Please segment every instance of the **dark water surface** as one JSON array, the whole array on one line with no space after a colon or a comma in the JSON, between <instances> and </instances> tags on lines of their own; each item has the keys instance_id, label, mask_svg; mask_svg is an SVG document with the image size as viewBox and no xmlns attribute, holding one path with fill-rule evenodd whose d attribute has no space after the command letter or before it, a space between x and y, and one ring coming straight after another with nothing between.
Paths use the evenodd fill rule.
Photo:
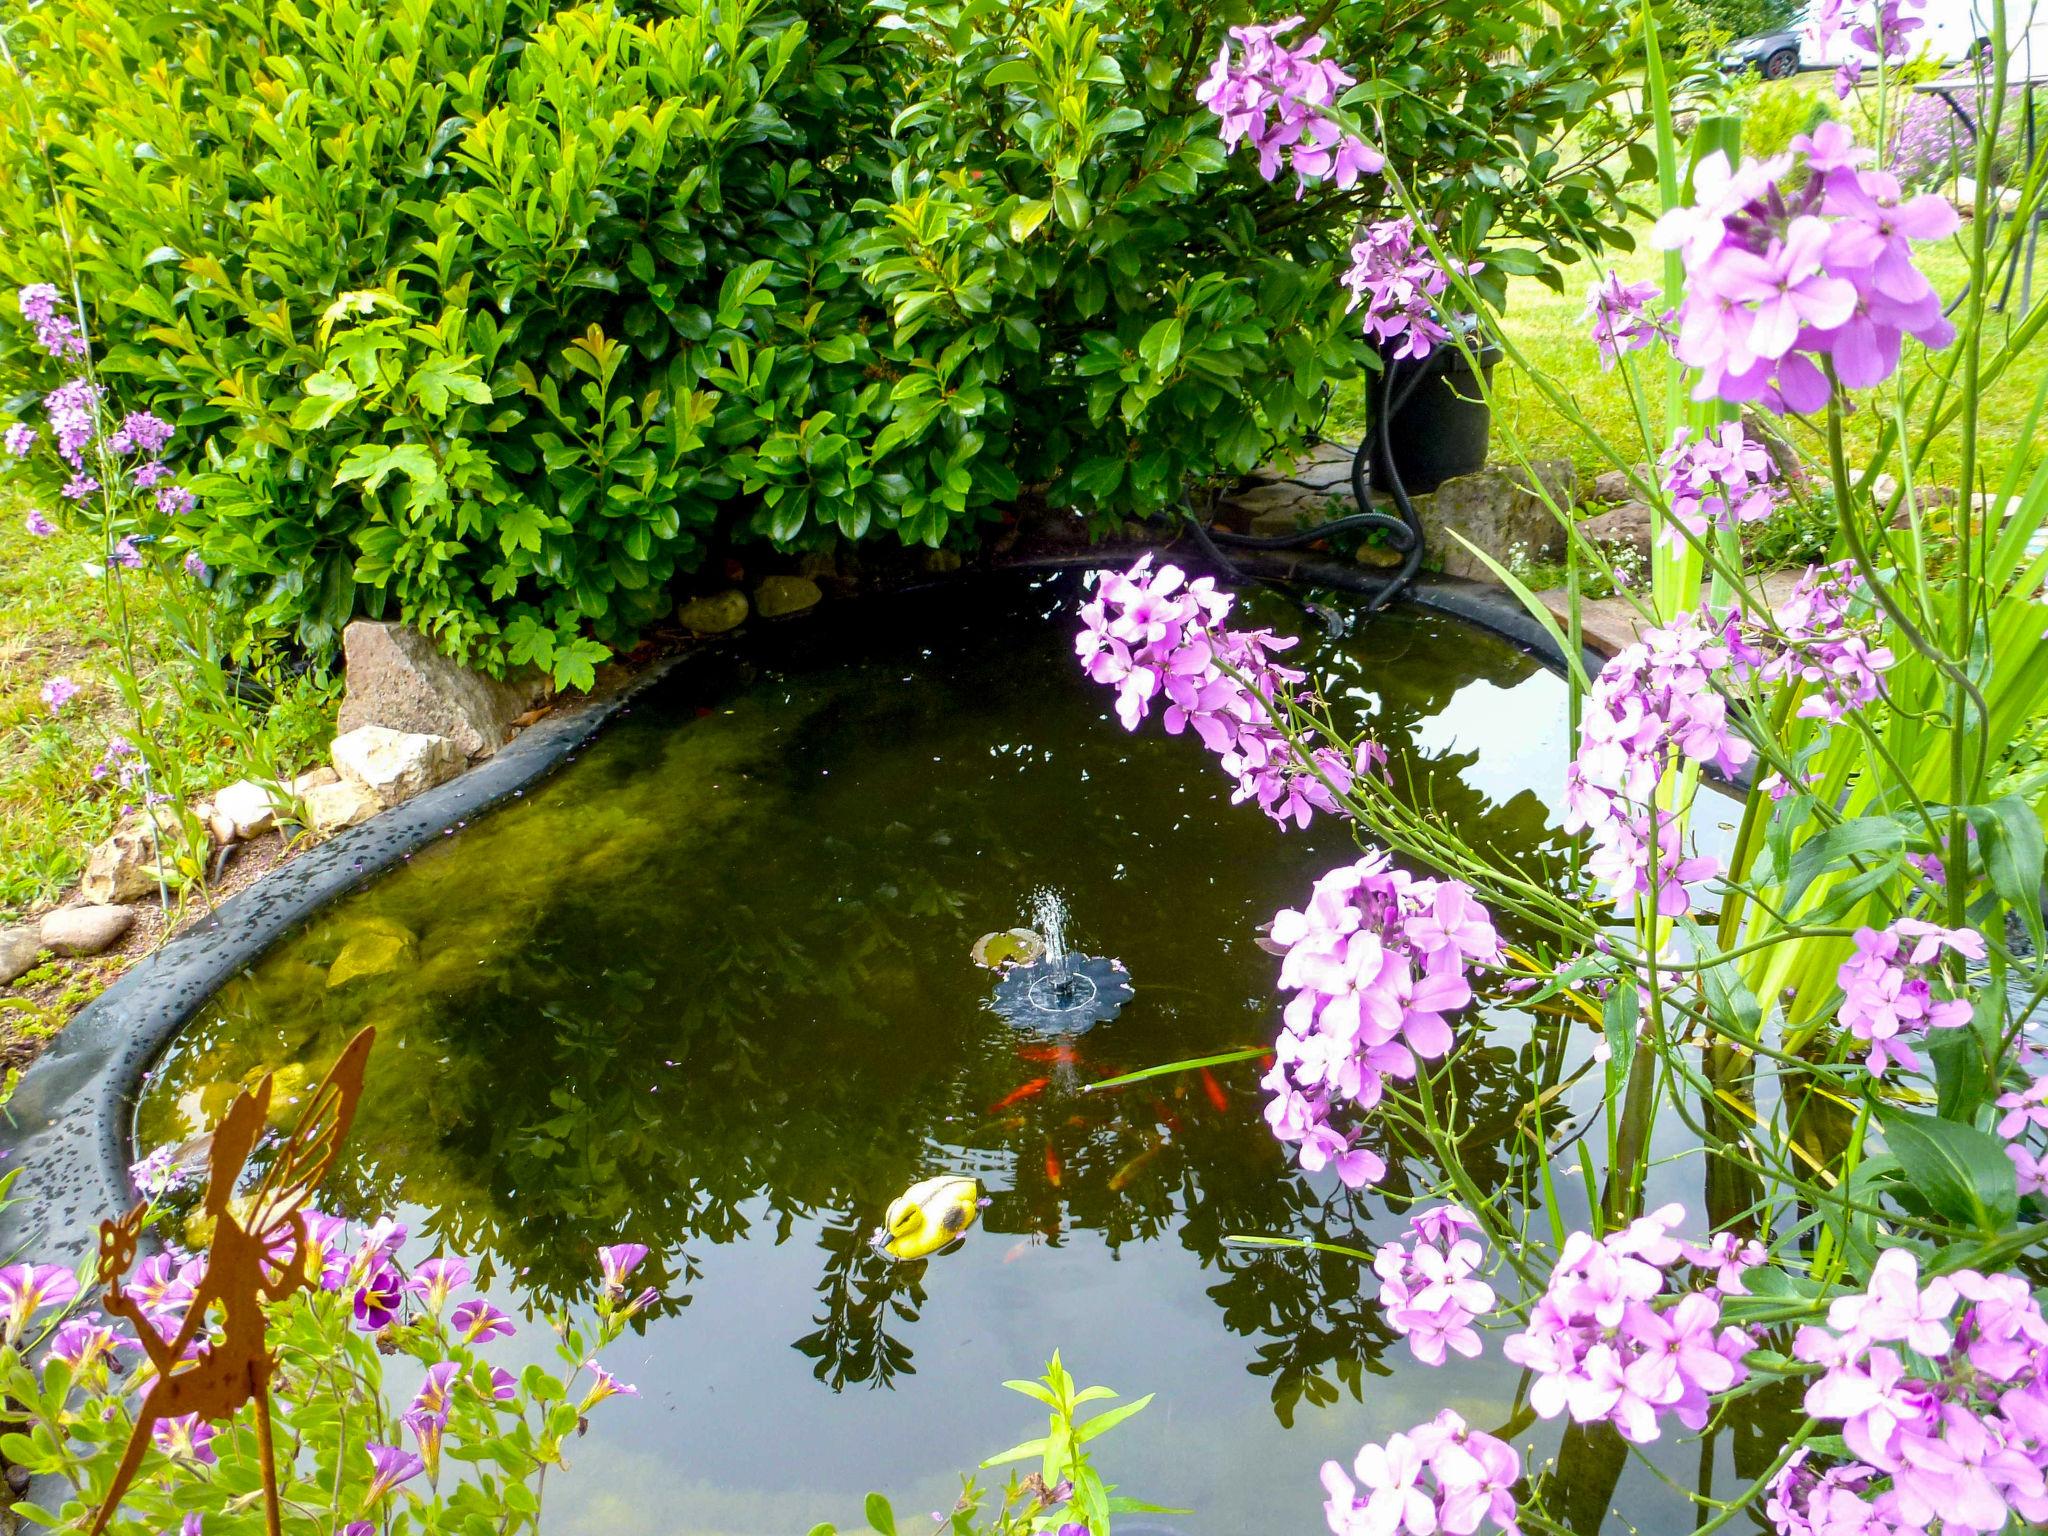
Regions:
<instances>
[{"instance_id":1,"label":"dark water surface","mask_svg":"<svg viewBox=\"0 0 2048 1536\"><path fill-rule=\"evenodd\" d=\"M1227 1233L1286 1234L1373 1246L1401 1224L1385 1198L1293 1172L1263 1126L1253 1065L1084 1096L1080 1083L1119 1071L1271 1039L1276 963L1252 931L1353 851L1342 826L1287 833L1228 800L1230 783L1192 737L1124 733L1071 657L1076 577L995 579L766 629L733 657L694 660L551 781L339 905L228 988L153 1070L139 1116L143 1148L205 1130L241 1082L268 1067L302 1087L363 1023L381 1029L363 1110L327 1204L354 1216L395 1209L411 1223L415 1258L439 1249L480 1259L502 1306L588 1296L595 1247L633 1239L656 1251L640 1275L667 1298L607 1359L643 1396L601 1408L570 1476L548 1481L551 1531L757 1536L857 1520L862 1493L885 1489L903 1514L950 1505L959 1473L1043 1425L1001 1380L1035 1376L1056 1346L1079 1378L1157 1401L1102 1445L1124 1490L1197 1511L1159 1528L1206 1533L1320 1531L1319 1464L1451 1406L1490 1430L1511 1419L1518 1382L1491 1336L1484 1360L1436 1372L1417 1366L1377 1319L1370 1271L1338 1256L1225 1247ZM1564 684L1500 641L1439 617L1397 612L1309 652L1347 708L1373 719L1401 774L1469 837L1532 854L1551 849L1566 748ZM1065 894L1079 949L1125 962L1137 993L1120 1017L1082 1036L1069 1066L985 1009L991 979L967 958L977 935L1023 922L1040 885ZM962 1248L926 1263L892 1264L866 1243L891 1197L939 1171L976 1175L993 1200ZM1460 1082L1472 1114L1510 1117L1522 1100L1527 1029L1506 1021ZM1617 1507L1647 1530L1691 1524L1645 1470L1629 1471ZM1281 598L1251 601L1260 621L1302 633L1314 623ZM1508 1183L1506 1154L1477 1147L1468 1161L1484 1188ZM546 1356L545 1329L528 1325L503 1356ZM1672 1444L1670 1470L1690 1479L1699 1448ZM1517 1436L1547 1457L1554 1425Z\"/></svg>"}]
</instances>

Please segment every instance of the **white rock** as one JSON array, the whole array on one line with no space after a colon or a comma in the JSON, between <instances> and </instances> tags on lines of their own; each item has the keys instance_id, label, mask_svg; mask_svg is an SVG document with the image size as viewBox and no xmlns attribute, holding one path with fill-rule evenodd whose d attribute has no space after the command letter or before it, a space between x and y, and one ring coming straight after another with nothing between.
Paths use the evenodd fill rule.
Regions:
<instances>
[{"instance_id":1,"label":"white rock","mask_svg":"<svg viewBox=\"0 0 2048 1536\"><path fill-rule=\"evenodd\" d=\"M326 835L367 820L384 808L375 792L355 781L337 777L336 782L312 786L301 796L313 832Z\"/></svg>"},{"instance_id":2,"label":"white rock","mask_svg":"<svg viewBox=\"0 0 2048 1536\"><path fill-rule=\"evenodd\" d=\"M136 913L130 907L105 905L82 905L56 909L45 915L40 925L40 939L43 946L61 955L82 956L99 954L119 942L133 925Z\"/></svg>"},{"instance_id":3,"label":"white rock","mask_svg":"<svg viewBox=\"0 0 2048 1536\"><path fill-rule=\"evenodd\" d=\"M258 836L272 828L277 819L270 788L246 779L231 784L216 792L213 798L214 821L226 824L232 831L232 837L221 840L243 841Z\"/></svg>"},{"instance_id":4,"label":"white rock","mask_svg":"<svg viewBox=\"0 0 2048 1536\"><path fill-rule=\"evenodd\" d=\"M328 765L319 765L289 780L289 786L293 795L302 797L315 788L339 782L339 775Z\"/></svg>"},{"instance_id":5,"label":"white rock","mask_svg":"<svg viewBox=\"0 0 2048 1536\"><path fill-rule=\"evenodd\" d=\"M367 725L450 737L464 756L490 755L505 741L512 721L534 705L545 692L545 679L529 667L502 681L474 672L444 655L420 632L397 623L358 619L348 625L343 634L347 688L339 714L339 729L347 734Z\"/></svg>"},{"instance_id":6,"label":"white rock","mask_svg":"<svg viewBox=\"0 0 2048 1536\"><path fill-rule=\"evenodd\" d=\"M370 789L384 806L394 806L458 774L465 764L465 754L451 738L398 731L378 726L363 726L336 738L331 749L332 760L341 777Z\"/></svg>"}]
</instances>

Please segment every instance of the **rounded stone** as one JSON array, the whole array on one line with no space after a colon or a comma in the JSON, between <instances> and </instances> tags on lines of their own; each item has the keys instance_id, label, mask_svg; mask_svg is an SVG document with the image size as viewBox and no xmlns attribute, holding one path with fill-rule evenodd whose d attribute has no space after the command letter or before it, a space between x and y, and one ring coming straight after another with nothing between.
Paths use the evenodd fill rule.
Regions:
<instances>
[{"instance_id":1,"label":"rounded stone","mask_svg":"<svg viewBox=\"0 0 2048 1536\"><path fill-rule=\"evenodd\" d=\"M729 590L693 599L681 606L677 614L678 622L694 633L702 635L725 633L739 626L748 617L749 607L746 595L736 590Z\"/></svg>"},{"instance_id":2,"label":"rounded stone","mask_svg":"<svg viewBox=\"0 0 2048 1536\"><path fill-rule=\"evenodd\" d=\"M136 914L132 908L116 905L83 905L56 909L44 916L39 930L42 946L64 956L87 956L101 953L117 944L134 924Z\"/></svg>"},{"instance_id":3,"label":"rounded stone","mask_svg":"<svg viewBox=\"0 0 2048 1536\"><path fill-rule=\"evenodd\" d=\"M817 583L806 577L793 575L772 575L763 579L755 594L755 608L763 619L774 619L806 610L816 605L822 598L822 592Z\"/></svg>"}]
</instances>

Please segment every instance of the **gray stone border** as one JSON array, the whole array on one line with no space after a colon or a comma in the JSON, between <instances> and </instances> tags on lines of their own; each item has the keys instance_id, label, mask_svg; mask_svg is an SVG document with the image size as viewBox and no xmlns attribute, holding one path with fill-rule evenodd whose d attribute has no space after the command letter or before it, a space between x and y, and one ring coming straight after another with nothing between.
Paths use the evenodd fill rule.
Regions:
<instances>
[{"instance_id":1,"label":"gray stone border","mask_svg":"<svg viewBox=\"0 0 2048 1536\"><path fill-rule=\"evenodd\" d=\"M79 1013L23 1076L0 1128L0 1170L21 1169L13 1203L0 1213L0 1263L20 1258L75 1264L97 1250L97 1224L130 1204L131 1129L136 1092L156 1056L222 986L330 902L358 888L466 821L544 779L634 699L702 649L660 660L613 692L539 722L470 771L289 861L220 905L204 923L142 959ZM1402 600L1495 632L1561 672L1562 657L1548 635L1509 592L1456 578L1419 577ZM1360 591L1372 580L1362 569L1296 556L1247 556L1233 561L1248 574ZM1097 545L1006 561L1003 569L1042 569L1113 563L1164 544ZM1175 557L1200 565L1199 554L1183 546ZM1587 651L1588 671L1597 672L1601 658Z\"/></svg>"}]
</instances>

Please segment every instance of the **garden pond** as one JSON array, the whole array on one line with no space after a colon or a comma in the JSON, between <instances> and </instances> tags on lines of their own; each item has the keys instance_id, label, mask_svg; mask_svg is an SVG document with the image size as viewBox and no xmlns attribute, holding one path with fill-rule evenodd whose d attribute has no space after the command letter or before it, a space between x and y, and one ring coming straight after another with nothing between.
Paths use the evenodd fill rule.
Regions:
<instances>
[{"instance_id":1,"label":"garden pond","mask_svg":"<svg viewBox=\"0 0 2048 1536\"><path fill-rule=\"evenodd\" d=\"M531 1323L494 1349L508 1365L549 1353L536 1308L590 1294L598 1246L624 1239L654 1249L635 1279L663 1296L605 1358L641 1395L606 1410L548 1493L553 1531L759 1536L858 1520L863 1493L883 1489L902 1513L951 1507L961 1471L1043 1427L1034 1406L999 1383L1037 1375L1055 1347L1078 1378L1157 1400L1100 1445L1105 1472L1126 1492L1193 1511L1131 1527L1210 1534L1321 1530L1319 1466L1451 1406L1544 1459L1558 1452L1558 1426L1530 1420L1495 1336L1482 1360L1424 1369L1378 1318L1370 1269L1343 1254L1232 1245L1239 1233L1372 1247L1398 1232L1411 1173L1393 1147L1387 1189L1357 1193L1294 1169L1263 1123L1256 1061L1088 1092L1089 1082L1150 1065L1269 1042L1277 1025L1276 966L1255 931L1355 849L1335 819L1288 833L1229 799L1231 783L1193 737L1125 733L1071 654L1078 573L978 578L885 601L850 602L687 660L555 776L328 910L220 992L150 1071L138 1110L138 1152L203 1132L241 1084L276 1068L288 1102L365 1023L380 1030L361 1113L324 1203L343 1215L398 1214L415 1258L446 1250L480 1261L488 1295ZM1296 633L1332 700L1390 746L1396 782L1474 840L1554 862L1568 741L1564 682L1491 633L1411 607L1329 637L1328 613L1262 591L1245 600L1253 621ZM993 977L969 959L977 936L1022 923L1041 887L1063 895L1078 950L1123 961L1135 994L1116 1018L1066 1040L1009 1025L988 1007ZM1529 1020L1503 1012L1457 1076L1477 1123L1466 1166L1505 1199L1532 1173L1511 1134L1529 1103ZM868 1241L890 1200L919 1178L950 1171L978 1177L990 1201L962 1245L929 1261L894 1263ZM1654 1447L1672 1477L1726 1481L1775 1447L1760 1429ZM1678 1529L1694 1517L1647 1466L1622 1469L1608 1528ZM1678 1161L1663 1177L1698 1212L1699 1163ZM1595 1073L1552 1110L1599 1101ZM1612 1467L1584 1490L1596 1525Z\"/></svg>"}]
</instances>

